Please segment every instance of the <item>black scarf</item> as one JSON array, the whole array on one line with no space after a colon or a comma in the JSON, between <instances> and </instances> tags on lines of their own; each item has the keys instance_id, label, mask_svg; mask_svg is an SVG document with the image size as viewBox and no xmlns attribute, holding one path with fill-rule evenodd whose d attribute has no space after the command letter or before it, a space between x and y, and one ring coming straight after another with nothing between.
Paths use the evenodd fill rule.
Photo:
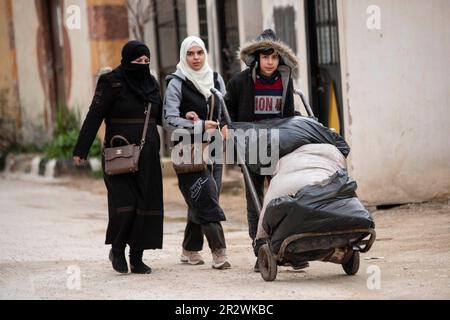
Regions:
<instances>
[{"instance_id":1,"label":"black scarf","mask_svg":"<svg viewBox=\"0 0 450 320\"><path fill-rule=\"evenodd\" d=\"M139 41L134 40L129 42L122 48L122 59L119 68L122 72L125 81L130 90L138 97L145 102L160 103L161 99L158 85L155 79L151 76L149 66L148 64L135 64L131 62L145 54L150 59L150 50L145 44Z\"/></svg>"}]
</instances>

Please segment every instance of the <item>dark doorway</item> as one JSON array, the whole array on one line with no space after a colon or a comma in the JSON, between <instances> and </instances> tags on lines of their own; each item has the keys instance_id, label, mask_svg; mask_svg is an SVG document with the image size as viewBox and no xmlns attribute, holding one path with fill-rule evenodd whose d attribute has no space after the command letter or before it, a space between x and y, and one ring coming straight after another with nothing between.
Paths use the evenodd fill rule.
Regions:
<instances>
[{"instance_id":1,"label":"dark doorway","mask_svg":"<svg viewBox=\"0 0 450 320\"><path fill-rule=\"evenodd\" d=\"M154 0L154 6L156 30L156 39L158 44L159 70L159 80L163 90L165 87L165 77L175 71L179 58L179 50L181 42L187 35L186 22L185 0Z\"/></svg>"},{"instance_id":2,"label":"dark doorway","mask_svg":"<svg viewBox=\"0 0 450 320\"><path fill-rule=\"evenodd\" d=\"M166 84L165 77L176 71L176 66L179 60L179 50L181 43L187 36L186 13L186 5L185 0L156 0L153 2L154 6L156 31L155 33L157 46L157 51L159 59L158 68L159 81L161 89L161 93L165 93ZM169 149L172 144L170 140L170 136L160 132L163 136L161 153L164 157L170 155Z\"/></svg>"},{"instance_id":3,"label":"dark doorway","mask_svg":"<svg viewBox=\"0 0 450 320\"><path fill-rule=\"evenodd\" d=\"M221 74L224 79L225 83L236 73L240 71L240 63L236 56L236 53L239 48L239 32L238 17L237 0L219 0L217 3L218 23L220 39L221 57Z\"/></svg>"},{"instance_id":4,"label":"dark doorway","mask_svg":"<svg viewBox=\"0 0 450 320\"><path fill-rule=\"evenodd\" d=\"M339 133L343 134L342 89L341 72L339 52L339 45L337 11L336 0L305 0L306 23L308 42L308 55L310 99L315 114L319 119L320 122L329 127L336 128Z\"/></svg>"}]
</instances>

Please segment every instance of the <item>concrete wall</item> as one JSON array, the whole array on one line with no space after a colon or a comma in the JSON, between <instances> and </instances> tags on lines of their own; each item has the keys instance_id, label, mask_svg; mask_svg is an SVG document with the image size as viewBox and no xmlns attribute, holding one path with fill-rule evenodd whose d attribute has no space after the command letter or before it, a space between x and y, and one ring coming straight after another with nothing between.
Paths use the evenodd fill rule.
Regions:
<instances>
[{"instance_id":1,"label":"concrete wall","mask_svg":"<svg viewBox=\"0 0 450 320\"><path fill-rule=\"evenodd\" d=\"M241 45L253 39L260 34L262 29L263 29L262 2L261 0L237 0L238 4L238 9L239 37Z\"/></svg>"},{"instance_id":2,"label":"concrete wall","mask_svg":"<svg viewBox=\"0 0 450 320\"><path fill-rule=\"evenodd\" d=\"M199 23L198 4L198 0L186 0L186 12L187 32L188 36L193 35L198 37L200 32Z\"/></svg>"},{"instance_id":3,"label":"concrete wall","mask_svg":"<svg viewBox=\"0 0 450 320\"><path fill-rule=\"evenodd\" d=\"M89 28L91 43L91 70L93 75L97 75L103 68L114 68L120 64L121 56L121 50L123 46L129 39L128 14L125 4L126 0L85 0L87 3L87 11L89 22Z\"/></svg>"},{"instance_id":4,"label":"concrete wall","mask_svg":"<svg viewBox=\"0 0 450 320\"><path fill-rule=\"evenodd\" d=\"M159 62L157 52L156 29L155 25L155 21L152 15L149 21L145 24L144 29L144 37L143 41L146 43L150 50L151 54L150 64L151 74L155 76L158 80L158 64ZM133 26L134 20L132 14L130 10L128 10L128 18L130 22L129 25L129 34L130 40L134 40L136 38L133 32ZM130 1L130 2L134 9L137 3L137 0ZM153 9L151 14L154 14Z\"/></svg>"},{"instance_id":5,"label":"concrete wall","mask_svg":"<svg viewBox=\"0 0 450 320\"><path fill-rule=\"evenodd\" d=\"M218 22L217 14L217 10L216 1L212 0L206 0L207 11L208 29L209 50L208 55L208 60L209 64L213 70L220 70L221 61L220 50L220 43L219 38L217 20Z\"/></svg>"},{"instance_id":6,"label":"concrete wall","mask_svg":"<svg viewBox=\"0 0 450 320\"><path fill-rule=\"evenodd\" d=\"M55 122L56 105L54 84L53 82L55 61L51 51L51 36L45 9L40 1L20 0L3 0L1 4L0 25L5 27L0 30L0 52L6 56L0 63L0 93L5 92L9 112L2 112L2 119L7 117L16 119L16 125L19 129L18 135L21 143L42 145L50 138ZM79 110L83 120L91 101L98 73L104 68L113 68L120 63L121 47L129 39L127 13L124 0L60 0L61 9L58 21L60 32L57 40L62 49L65 79L65 92L67 105ZM80 28L71 28L67 25L68 19L75 13L68 8L76 5L80 20Z\"/></svg>"},{"instance_id":7,"label":"concrete wall","mask_svg":"<svg viewBox=\"0 0 450 320\"><path fill-rule=\"evenodd\" d=\"M92 97L94 89L94 78L92 73L90 40L89 35L89 27L87 11L87 4L85 0L66 0L64 3L65 20L71 18L73 12L67 12L71 5L76 5L80 10L80 29L74 28L68 30L68 34L71 52L71 62L73 66L71 74L71 88L69 97L67 97L67 103L69 107L73 107L79 110L82 115L87 113Z\"/></svg>"},{"instance_id":8,"label":"concrete wall","mask_svg":"<svg viewBox=\"0 0 450 320\"><path fill-rule=\"evenodd\" d=\"M14 41L14 35L12 21L12 0L0 1L0 51L2 54L2 59L0 59L0 150L6 147L11 143L19 139L20 128L21 124L19 103L17 87L17 78L16 55Z\"/></svg>"},{"instance_id":9,"label":"concrete wall","mask_svg":"<svg viewBox=\"0 0 450 320\"><path fill-rule=\"evenodd\" d=\"M17 72L19 92L19 102L21 110L22 126L21 130L22 139L25 144L42 142L49 137L49 129L52 125L51 120L51 108L49 99L45 92L48 88L40 80L38 57L38 50L43 50L43 48L38 48L37 43L39 23L34 1L24 0L14 0L12 9L15 45L17 60Z\"/></svg>"},{"instance_id":10,"label":"concrete wall","mask_svg":"<svg viewBox=\"0 0 450 320\"><path fill-rule=\"evenodd\" d=\"M129 39L128 11L125 4L125 0L85 0L87 3L87 14L89 22L89 28L91 72L91 76L93 87L95 86L99 73L106 69L112 69L119 65L121 60L121 50L123 46ZM99 131L99 137L103 140L105 130L104 122ZM82 112L82 120L86 116ZM92 93L88 98L92 100ZM87 111L87 107L84 109Z\"/></svg>"},{"instance_id":11,"label":"concrete wall","mask_svg":"<svg viewBox=\"0 0 450 320\"><path fill-rule=\"evenodd\" d=\"M450 24L448 18L450 11L450 0L419 0L401 1L379 0L339 0L338 7L346 136L352 148L349 160L351 174L359 184L359 194L363 200L376 204L416 202L450 195L450 127L448 114L450 105L449 61L450 53ZM369 5L377 5L381 10L381 30L369 30L365 24L369 16L366 12Z\"/></svg>"}]
</instances>

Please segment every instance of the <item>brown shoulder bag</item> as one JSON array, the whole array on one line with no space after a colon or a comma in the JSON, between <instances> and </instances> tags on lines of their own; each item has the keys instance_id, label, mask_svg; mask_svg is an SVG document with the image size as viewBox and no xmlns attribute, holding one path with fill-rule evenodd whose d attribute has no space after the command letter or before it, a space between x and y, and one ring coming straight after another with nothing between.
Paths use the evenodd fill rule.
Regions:
<instances>
[{"instance_id":1,"label":"brown shoulder bag","mask_svg":"<svg viewBox=\"0 0 450 320\"><path fill-rule=\"evenodd\" d=\"M173 168L177 174L191 173L200 172L207 169L207 161L204 156L205 149L208 148L209 143L205 142L206 143L197 144L193 143L185 147L186 148L190 149L190 160L189 158L190 163L185 163L181 160L179 163L175 163L172 158ZM211 97L211 106L209 115L208 120L212 120L214 112L215 98L213 94ZM201 163L195 163L195 154L201 152ZM183 159L183 147L181 147L178 153L179 159ZM172 153L172 157L175 155Z\"/></svg>"},{"instance_id":2,"label":"brown shoulder bag","mask_svg":"<svg viewBox=\"0 0 450 320\"><path fill-rule=\"evenodd\" d=\"M141 151L145 143L151 108L151 103L145 111L146 116L140 145L130 144L126 138L120 135L113 136L110 141L110 148L104 148L105 168L106 175L115 175L136 172L138 171L138 164ZM124 141L128 144L126 145L118 147L113 147L114 140L120 140Z\"/></svg>"}]
</instances>

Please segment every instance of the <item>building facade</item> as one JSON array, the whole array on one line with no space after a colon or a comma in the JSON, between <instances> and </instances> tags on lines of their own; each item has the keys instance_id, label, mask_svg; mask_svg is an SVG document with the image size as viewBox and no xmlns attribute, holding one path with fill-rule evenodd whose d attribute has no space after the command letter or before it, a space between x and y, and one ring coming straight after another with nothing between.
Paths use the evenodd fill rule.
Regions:
<instances>
[{"instance_id":1,"label":"building facade","mask_svg":"<svg viewBox=\"0 0 450 320\"><path fill-rule=\"evenodd\" d=\"M235 57L239 47L256 37L264 28L272 28L297 54L301 65L294 75L295 87L306 93L316 115L322 123L341 132L353 149L348 160L350 174L358 181L360 198L372 204L390 204L421 201L450 196L450 127L446 115L450 105L450 82L447 74L450 52L450 2L446 0L194 0L14 0L0 0L0 51L3 58L0 62L0 110L2 131L12 130L16 138L25 143L35 143L49 138L58 105L65 104L79 110L83 117L87 111L98 75L105 68L112 68L120 63L120 48L130 38L141 38L148 44L152 52L151 66L164 88L164 77L175 69L180 43L188 35L197 35L204 39L209 51L210 64L227 79L243 67ZM298 108L302 112L301 101L297 99Z\"/></svg>"}]
</instances>

